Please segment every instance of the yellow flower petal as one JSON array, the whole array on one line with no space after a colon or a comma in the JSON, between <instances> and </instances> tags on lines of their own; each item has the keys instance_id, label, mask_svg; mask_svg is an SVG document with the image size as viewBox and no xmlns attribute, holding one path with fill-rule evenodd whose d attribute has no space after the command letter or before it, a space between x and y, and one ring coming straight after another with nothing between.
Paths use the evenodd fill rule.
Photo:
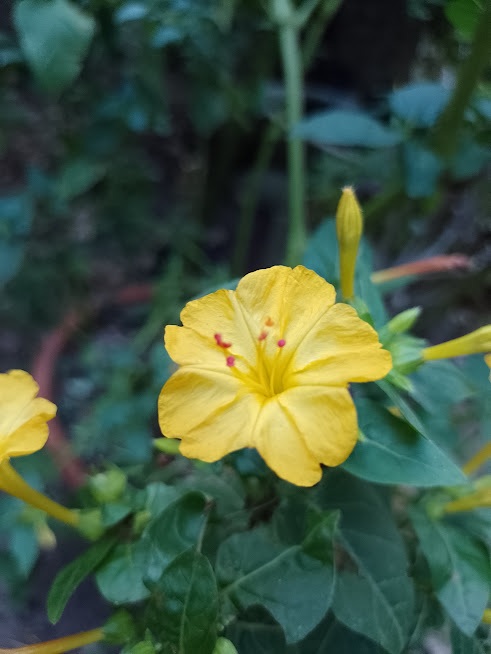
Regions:
<instances>
[{"instance_id":1,"label":"yellow flower petal","mask_svg":"<svg viewBox=\"0 0 491 654\"><path fill-rule=\"evenodd\" d=\"M367 323L361 320L353 308L344 304L336 304L318 321L296 350L291 366L291 370L287 384L292 385L317 384L339 386L352 382L364 382L377 380L385 376L392 367L392 360L389 352L381 348L376 331Z\"/></svg>"},{"instance_id":2,"label":"yellow flower petal","mask_svg":"<svg viewBox=\"0 0 491 654\"><path fill-rule=\"evenodd\" d=\"M300 486L311 486L320 481L322 474L320 463L334 467L346 460L356 444L358 431L355 407L347 389L334 388L327 391L314 387L304 387L291 389L267 402L262 410L257 424L256 447L270 468L283 479Z\"/></svg>"},{"instance_id":3,"label":"yellow flower petal","mask_svg":"<svg viewBox=\"0 0 491 654\"><path fill-rule=\"evenodd\" d=\"M337 466L344 462L351 453L357 441L358 433L357 417L355 407L349 391L345 388L328 388L304 386L293 388L278 396L278 401L287 415L302 435L309 450L319 463L330 466Z\"/></svg>"},{"instance_id":4,"label":"yellow flower petal","mask_svg":"<svg viewBox=\"0 0 491 654\"><path fill-rule=\"evenodd\" d=\"M159 400L159 421L162 432L167 438L181 438L180 451L186 456L207 461L216 461L228 453L244 447L252 446L251 426L260 408L260 404L254 395L245 393L241 383L232 376L223 373L183 367L174 374L163 387Z\"/></svg>"},{"instance_id":5,"label":"yellow flower petal","mask_svg":"<svg viewBox=\"0 0 491 654\"><path fill-rule=\"evenodd\" d=\"M335 288L314 272L302 266L298 266L293 269L283 266L275 266L271 268L256 271L245 276L237 286L237 297L251 318L256 330L269 318L274 322L276 336L285 339L288 347L295 347L316 322L335 302Z\"/></svg>"},{"instance_id":6,"label":"yellow flower petal","mask_svg":"<svg viewBox=\"0 0 491 654\"><path fill-rule=\"evenodd\" d=\"M48 428L46 422L56 416L56 406L52 403L45 399L36 397L39 389L38 385L28 373L20 370L13 370L8 373L0 374L0 461L13 456L18 456L32 453L42 448L48 437Z\"/></svg>"},{"instance_id":7,"label":"yellow flower petal","mask_svg":"<svg viewBox=\"0 0 491 654\"><path fill-rule=\"evenodd\" d=\"M299 486L312 486L321 480L322 470L318 462L306 445L305 436L291 419L289 414L283 408L277 396L265 402L256 424L255 431L255 446L269 467L280 477Z\"/></svg>"},{"instance_id":8,"label":"yellow flower petal","mask_svg":"<svg viewBox=\"0 0 491 654\"><path fill-rule=\"evenodd\" d=\"M181 366L188 365L196 367L203 367L218 370L224 367L224 351L217 347L213 335L206 337L186 327L182 327L171 325L165 327L165 347L171 359Z\"/></svg>"},{"instance_id":9,"label":"yellow flower petal","mask_svg":"<svg viewBox=\"0 0 491 654\"><path fill-rule=\"evenodd\" d=\"M251 332L251 328L243 311L239 304L233 291L222 289L216 292L199 299L190 302L185 306L180 315L183 326L191 329L203 337L212 346L216 345L214 335L219 333L224 342L231 342L235 352L251 360L255 359L255 336Z\"/></svg>"}]
</instances>

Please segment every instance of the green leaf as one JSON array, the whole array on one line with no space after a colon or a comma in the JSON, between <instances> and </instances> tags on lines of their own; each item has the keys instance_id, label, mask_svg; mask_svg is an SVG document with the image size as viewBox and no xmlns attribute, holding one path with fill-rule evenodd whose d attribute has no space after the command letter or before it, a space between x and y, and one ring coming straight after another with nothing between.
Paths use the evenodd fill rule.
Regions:
<instances>
[{"instance_id":1,"label":"green leaf","mask_svg":"<svg viewBox=\"0 0 491 654\"><path fill-rule=\"evenodd\" d=\"M150 629L162 642L164 654L212 654L217 638L218 594L215 576L207 558L193 548L179 555L165 570L153 589L154 594L147 615Z\"/></svg>"},{"instance_id":2,"label":"green leaf","mask_svg":"<svg viewBox=\"0 0 491 654\"><path fill-rule=\"evenodd\" d=\"M410 515L422 549L430 568L433 587L440 602L462 632L469 636L473 634L480 622L488 601L491 583L491 570L488 552L483 544L464 531L442 521L431 520L421 508L412 508Z\"/></svg>"},{"instance_id":3,"label":"green leaf","mask_svg":"<svg viewBox=\"0 0 491 654\"><path fill-rule=\"evenodd\" d=\"M464 484L467 479L458 466L451 461L446 454L431 441L423 437L406 422L391 415L388 410L369 400L358 400L356 404L359 425L364 437L356 446L349 458L342 467L349 472L368 481L389 484L402 484L426 487Z\"/></svg>"},{"instance_id":4,"label":"green leaf","mask_svg":"<svg viewBox=\"0 0 491 654\"><path fill-rule=\"evenodd\" d=\"M233 535L222 544L217 554L216 571L222 589L220 595L235 607L246 608L255 604L263 605L283 627L287 642L291 643L300 640L320 622L328 610L332 600L335 577L335 570L332 562L333 530L332 517L328 516L326 520L331 520L330 525L325 524L308 535L303 544L286 547L274 540L265 528L258 528L246 533ZM323 549L324 562L320 560L318 554ZM305 552L315 553L315 558Z\"/></svg>"},{"instance_id":5,"label":"green leaf","mask_svg":"<svg viewBox=\"0 0 491 654\"><path fill-rule=\"evenodd\" d=\"M226 635L234 644L240 654L281 654L290 653L290 648L286 644L284 633L282 629L266 610L259 605L255 605L243 612L238 619L227 626ZM298 650L298 645L291 646L291 651L297 654Z\"/></svg>"},{"instance_id":6,"label":"green leaf","mask_svg":"<svg viewBox=\"0 0 491 654\"><path fill-rule=\"evenodd\" d=\"M403 136L398 132L388 128L365 113L339 110L330 110L307 118L295 126L291 138L299 138L313 143L320 146L368 147L373 148L394 146L401 142Z\"/></svg>"},{"instance_id":7,"label":"green leaf","mask_svg":"<svg viewBox=\"0 0 491 654\"><path fill-rule=\"evenodd\" d=\"M424 425L418 414L405 397L391 384L385 380L376 382L380 389L388 396L391 401L401 412L404 417L414 429L423 435L428 438L428 434Z\"/></svg>"},{"instance_id":8,"label":"green leaf","mask_svg":"<svg viewBox=\"0 0 491 654\"><path fill-rule=\"evenodd\" d=\"M118 604L137 602L149 596L147 582L157 582L165 568L169 564L180 554L196 544L200 538L206 521L205 509L206 501L202 494L193 492L187 494L170 504L147 525L139 541L118 545L110 559L97 571L96 580L100 591L111 603Z\"/></svg>"},{"instance_id":9,"label":"green leaf","mask_svg":"<svg viewBox=\"0 0 491 654\"><path fill-rule=\"evenodd\" d=\"M333 470L327 474L318 489L318 499L324 508L337 508L341 510L339 540L358 568L358 575L348 572L339 572L333 607L335 617L349 628L374 640L392 654L400 654L407 644L410 628L413 622L414 594L413 586L407 574L408 561L403 541L397 529L391 512L373 487L339 470Z\"/></svg>"},{"instance_id":10,"label":"green leaf","mask_svg":"<svg viewBox=\"0 0 491 654\"><path fill-rule=\"evenodd\" d=\"M469 637L464 634L452 624L451 631L451 638L452 654L488 654L489 650L485 649L484 645L479 642L476 637Z\"/></svg>"},{"instance_id":11,"label":"green leaf","mask_svg":"<svg viewBox=\"0 0 491 654\"><path fill-rule=\"evenodd\" d=\"M66 0L20 0L14 7L14 20L23 52L33 72L41 86L49 92L58 93L68 86L78 75L95 30L95 21L74 4Z\"/></svg>"},{"instance_id":12,"label":"green leaf","mask_svg":"<svg viewBox=\"0 0 491 654\"><path fill-rule=\"evenodd\" d=\"M432 152L415 141L410 141L405 144L403 154L404 155L406 192L409 198L423 198L430 197L436 192L438 183L443 167L442 160Z\"/></svg>"},{"instance_id":13,"label":"green leaf","mask_svg":"<svg viewBox=\"0 0 491 654\"><path fill-rule=\"evenodd\" d=\"M450 0L446 4L444 9L446 17L451 23L462 39L466 41L472 41L473 37L475 31L481 15L483 11L483 5L477 0Z\"/></svg>"},{"instance_id":14,"label":"green leaf","mask_svg":"<svg viewBox=\"0 0 491 654\"><path fill-rule=\"evenodd\" d=\"M115 536L111 535L103 538L96 543L83 554L58 573L50 589L47 601L47 613L49 619L53 625L58 622L70 597L83 580L97 568L106 558L114 547L117 541Z\"/></svg>"},{"instance_id":15,"label":"green leaf","mask_svg":"<svg viewBox=\"0 0 491 654\"><path fill-rule=\"evenodd\" d=\"M449 89L440 84L431 82L425 82L421 83L412 83L402 87L392 92L389 96L389 105L392 111L400 118L406 121L415 127L422 128L431 127L445 107L450 97L451 93Z\"/></svg>"},{"instance_id":16,"label":"green leaf","mask_svg":"<svg viewBox=\"0 0 491 654\"><path fill-rule=\"evenodd\" d=\"M361 635L350 630L337 620L330 614L320 625L299 644L298 649L298 654L381 654L380 648L377 644Z\"/></svg>"}]
</instances>

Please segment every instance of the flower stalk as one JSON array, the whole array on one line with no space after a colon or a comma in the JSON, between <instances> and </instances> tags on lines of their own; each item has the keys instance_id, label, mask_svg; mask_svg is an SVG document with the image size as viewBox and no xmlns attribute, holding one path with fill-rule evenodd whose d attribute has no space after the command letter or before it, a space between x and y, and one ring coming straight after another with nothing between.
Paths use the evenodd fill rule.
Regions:
<instances>
[{"instance_id":1,"label":"flower stalk","mask_svg":"<svg viewBox=\"0 0 491 654\"><path fill-rule=\"evenodd\" d=\"M444 513L454 513L473 510L473 509L480 508L491 507L491 488L484 488L466 496L452 501L444 505L443 509Z\"/></svg>"},{"instance_id":2,"label":"flower stalk","mask_svg":"<svg viewBox=\"0 0 491 654\"><path fill-rule=\"evenodd\" d=\"M336 213L336 231L339 248L340 280L342 295L347 299L353 299L354 295L354 283L356 260L360 241L363 229L363 220L361 210L356 198L354 191L351 187L345 187L343 191Z\"/></svg>"},{"instance_id":3,"label":"flower stalk","mask_svg":"<svg viewBox=\"0 0 491 654\"><path fill-rule=\"evenodd\" d=\"M104 637L104 632L102 628L98 628L93 630L87 631L50 641L14 648L0 649L0 654L60 654L83 646L101 641Z\"/></svg>"},{"instance_id":4,"label":"flower stalk","mask_svg":"<svg viewBox=\"0 0 491 654\"><path fill-rule=\"evenodd\" d=\"M471 474L487 461L491 456L491 442L483 446L462 468L463 472L467 475Z\"/></svg>"},{"instance_id":5,"label":"flower stalk","mask_svg":"<svg viewBox=\"0 0 491 654\"><path fill-rule=\"evenodd\" d=\"M44 512L50 516L73 527L77 527L79 522L79 517L78 513L65 507L50 499L41 493L32 488L14 469L7 459L0 464L0 489L36 508Z\"/></svg>"},{"instance_id":6,"label":"flower stalk","mask_svg":"<svg viewBox=\"0 0 491 654\"><path fill-rule=\"evenodd\" d=\"M291 266L298 264L301 260L306 240L305 215L305 196L306 192L305 173L305 154L303 142L298 138L291 135L293 127L302 119L304 100L302 55L299 36L302 25L298 19L297 12L290 0L272 0L272 15L278 27L281 57L285 81L288 181L289 225L288 229L286 259L287 264Z\"/></svg>"},{"instance_id":7,"label":"flower stalk","mask_svg":"<svg viewBox=\"0 0 491 654\"><path fill-rule=\"evenodd\" d=\"M422 350L422 355L425 360L431 360L449 358L478 353L487 352L491 350L491 325L487 325L466 335Z\"/></svg>"}]
</instances>

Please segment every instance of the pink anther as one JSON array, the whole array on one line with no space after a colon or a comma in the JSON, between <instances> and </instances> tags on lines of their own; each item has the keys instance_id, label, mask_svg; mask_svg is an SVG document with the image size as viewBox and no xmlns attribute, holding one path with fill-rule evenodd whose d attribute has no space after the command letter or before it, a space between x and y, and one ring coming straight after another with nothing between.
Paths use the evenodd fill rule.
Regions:
<instances>
[{"instance_id":1,"label":"pink anther","mask_svg":"<svg viewBox=\"0 0 491 654\"><path fill-rule=\"evenodd\" d=\"M230 348L232 344L227 342L222 341L222 337L221 334L217 333L213 335L215 336L214 337L218 346L223 348L226 349Z\"/></svg>"},{"instance_id":2,"label":"pink anther","mask_svg":"<svg viewBox=\"0 0 491 654\"><path fill-rule=\"evenodd\" d=\"M226 360L226 363L228 367L234 367L235 363L235 357L233 356L228 356Z\"/></svg>"},{"instance_id":3,"label":"pink anther","mask_svg":"<svg viewBox=\"0 0 491 654\"><path fill-rule=\"evenodd\" d=\"M279 341L278 339L277 346L281 348L285 346L286 342L286 340L284 339L280 339Z\"/></svg>"}]
</instances>

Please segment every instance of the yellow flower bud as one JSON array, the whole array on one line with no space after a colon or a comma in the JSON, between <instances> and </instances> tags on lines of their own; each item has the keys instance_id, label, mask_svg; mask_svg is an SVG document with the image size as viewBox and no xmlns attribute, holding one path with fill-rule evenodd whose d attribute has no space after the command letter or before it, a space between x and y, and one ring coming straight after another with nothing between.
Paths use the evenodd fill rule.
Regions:
<instances>
[{"instance_id":1,"label":"yellow flower bud","mask_svg":"<svg viewBox=\"0 0 491 654\"><path fill-rule=\"evenodd\" d=\"M487 325L466 335L423 350L422 355L425 360L430 360L454 357L484 352L491 350L491 325Z\"/></svg>"},{"instance_id":2,"label":"yellow flower bud","mask_svg":"<svg viewBox=\"0 0 491 654\"><path fill-rule=\"evenodd\" d=\"M84 632L50 641L34 644L16 648L6 649L0 649L0 654L62 654L73 649L101 641L104 637L103 629L95 629L93 630Z\"/></svg>"},{"instance_id":3,"label":"yellow flower bud","mask_svg":"<svg viewBox=\"0 0 491 654\"><path fill-rule=\"evenodd\" d=\"M363 229L363 222L361 210L352 187L345 187L343 191L341 198L338 205L336 216L336 231L339 248L340 274L341 291L345 298L352 299L354 294L354 279L356 259L360 240Z\"/></svg>"},{"instance_id":4,"label":"yellow flower bud","mask_svg":"<svg viewBox=\"0 0 491 654\"><path fill-rule=\"evenodd\" d=\"M445 513L453 513L472 510L478 508L491 507L491 488L484 488L464 497L457 499L446 504L443 508Z\"/></svg>"},{"instance_id":5,"label":"yellow flower bud","mask_svg":"<svg viewBox=\"0 0 491 654\"><path fill-rule=\"evenodd\" d=\"M489 380L491 383L491 353L485 355L484 360L486 364L490 369Z\"/></svg>"},{"instance_id":6,"label":"yellow flower bud","mask_svg":"<svg viewBox=\"0 0 491 654\"><path fill-rule=\"evenodd\" d=\"M482 619L482 621L483 623L491 625L491 609L486 609L484 612Z\"/></svg>"}]
</instances>

